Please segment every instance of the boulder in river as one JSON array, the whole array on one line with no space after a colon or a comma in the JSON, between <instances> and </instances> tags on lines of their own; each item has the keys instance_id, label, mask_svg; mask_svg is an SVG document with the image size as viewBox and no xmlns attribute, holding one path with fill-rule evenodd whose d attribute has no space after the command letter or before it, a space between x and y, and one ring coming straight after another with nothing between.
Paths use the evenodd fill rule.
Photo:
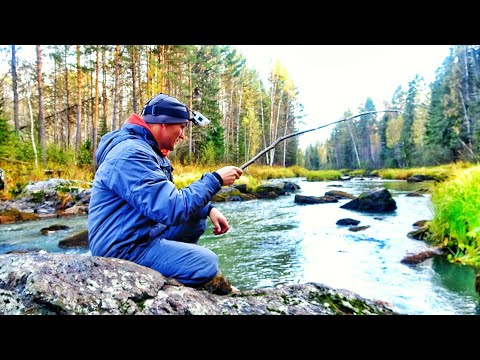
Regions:
<instances>
[{"instance_id":1,"label":"boulder in river","mask_svg":"<svg viewBox=\"0 0 480 360\"><path fill-rule=\"evenodd\" d=\"M355 199L341 206L341 208L360 211L365 212L394 212L397 208L396 203L391 194L387 189L383 188L377 188L361 194Z\"/></svg>"}]
</instances>

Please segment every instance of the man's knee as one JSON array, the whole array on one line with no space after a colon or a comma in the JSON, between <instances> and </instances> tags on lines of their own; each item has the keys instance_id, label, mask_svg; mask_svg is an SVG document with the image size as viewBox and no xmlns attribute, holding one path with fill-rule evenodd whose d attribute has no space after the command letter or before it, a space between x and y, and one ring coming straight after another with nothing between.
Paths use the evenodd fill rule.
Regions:
<instances>
[{"instance_id":1,"label":"man's knee","mask_svg":"<svg viewBox=\"0 0 480 360\"><path fill-rule=\"evenodd\" d=\"M203 248L198 249L202 252L192 263L188 268L189 268L185 277L181 278L176 279L186 285L192 286L196 286L204 284L209 281L215 277L219 270L219 266L218 257L215 253L208 249L201 247Z\"/></svg>"},{"instance_id":2,"label":"man's knee","mask_svg":"<svg viewBox=\"0 0 480 360\"><path fill-rule=\"evenodd\" d=\"M211 280L217 273L219 269L218 256L211 250L195 244L191 244L183 242L162 239L155 242L147 251L145 256L140 263L140 264L151 268L160 272L164 276L173 278L186 285L193 286L201 285Z\"/></svg>"}]
</instances>

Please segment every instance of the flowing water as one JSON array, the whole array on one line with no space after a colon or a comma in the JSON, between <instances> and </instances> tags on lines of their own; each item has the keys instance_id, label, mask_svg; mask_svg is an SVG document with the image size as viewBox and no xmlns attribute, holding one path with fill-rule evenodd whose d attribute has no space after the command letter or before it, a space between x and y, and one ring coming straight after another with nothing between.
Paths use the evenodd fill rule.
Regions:
<instances>
[{"instance_id":1,"label":"flowing water","mask_svg":"<svg viewBox=\"0 0 480 360\"><path fill-rule=\"evenodd\" d=\"M231 229L225 235L213 236L211 222L198 243L211 249L218 255L223 273L241 290L277 286L294 283L316 282L338 289L346 289L354 292L365 298L381 300L389 304L392 309L403 314L459 314L466 315L480 314L480 297L474 289L475 270L469 267L448 263L440 257L431 258L417 265L409 266L400 263L405 256L432 249L426 242L411 239L407 236L416 221L432 219L433 214L429 194L414 198L405 195L426 185L421 183L408 183L404 181L374 180L354 180L342 182L308 182L301 178L278 180L296 182L301 188L294 193L311 196L320 196L331 190L341 190L356 196L375 187L383 187L389 190L397 204L397 210L391 213L363 213L339 208L347 199L334 203L300 205L294 203L294 194L281 196L276 199L219 203L215 204L228 218ZM86 250L65 250L58 247L58 241L86 228L86 216L0 225L0 254L13 250L43 249L49 252L75 253L86 254ZM359 226L370 225L367 229L357 232L348 231L349 226L339 226L335 223L342 218L352 218L360 221ZM40 229L54 224L68 225L71 229L45 236L40 234Z\"/></svg>"}]
</instances>

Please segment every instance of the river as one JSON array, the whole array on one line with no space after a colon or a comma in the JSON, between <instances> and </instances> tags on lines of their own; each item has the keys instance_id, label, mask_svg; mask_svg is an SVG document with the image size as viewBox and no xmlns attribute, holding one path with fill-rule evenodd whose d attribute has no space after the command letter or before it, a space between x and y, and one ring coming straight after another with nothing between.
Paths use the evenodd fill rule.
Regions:
<instances>
[{"instance_id":1,"label":"river","mask_svg":"<svg viewBox=\"0 0 480 360\"><path fill-rule=\"evenodd\" d=\"M432 248L424 242L409 238L407 234L415 229L412 225L419 220L429 220L434 216L429 195L410 197L405 195L426 185L421 183L408 183L404 181L371 179L346 181L308 182L303 178L276 180L296 182L300 187L296 194L319 196L330 190L341 190L356 196L374 187L383 187L389 190L397 204L397 210L391 213L364 213L340 208L348 199L335 203L300 205L294 203L294 194L281 196L276 199L219 203L215 204L228 218L231 229L225 235L213 236L211 222L199 243L213 250L219 257L221 270L239 290L268 287L276 287L292 283L318 282L333 288L350 290L366 298L384 301L397 313L415 315L469 315L480 314L480 297L474 289L475 270L470 267L449 263L439 257L431 258L417 265L408 266L399 262L406 256ZM15 249L43 249L49 252L76 253L87 253L87 250L65 250L58 247L58 241L86 227L86 216L0 225L0 254ZM347 226L339 226L335 223L342 218L352 218L360 221L359 226L370 225L367 229L357 232L349 231ZM40 229L54 224L68 225L71 229L46 236L40 234Z\"/></svg>"}]
</instances>

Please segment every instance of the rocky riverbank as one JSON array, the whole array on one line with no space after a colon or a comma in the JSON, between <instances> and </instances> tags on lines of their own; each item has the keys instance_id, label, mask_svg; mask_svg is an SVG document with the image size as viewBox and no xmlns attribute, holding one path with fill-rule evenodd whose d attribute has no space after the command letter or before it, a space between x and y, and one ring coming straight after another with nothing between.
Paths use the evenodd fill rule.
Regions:
<instances>
[{"instance_id":1,"label":"rocky riverbank","mask_svg":"<svg viewBox=\"0 0 480 360\"><path fill-rule=\"evenodd\" d=\"M383 302L365 299L352 292L345 290L338 290L316 283L296 284L273 289L257 289L224 296L212 294L205 290L199 290L183 286L177 282L167 278L155 271L128 261L84 255L50 254L41 251L36 253L0 255L0 315L21 315L25 314L46 315L70 315L79 314L102 315L132 315L136 314L151 315L318 315L392 315L396 314Z\"/></svg>"}]
</instances>

